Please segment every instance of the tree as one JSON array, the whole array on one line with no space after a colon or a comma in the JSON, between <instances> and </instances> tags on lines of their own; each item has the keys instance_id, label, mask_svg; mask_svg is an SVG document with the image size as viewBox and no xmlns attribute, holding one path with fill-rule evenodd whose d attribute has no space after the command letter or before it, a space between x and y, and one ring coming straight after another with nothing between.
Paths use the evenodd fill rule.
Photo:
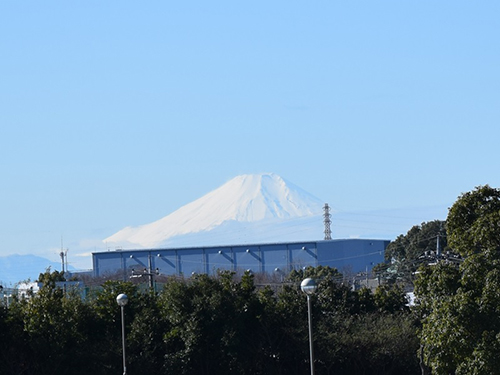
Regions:
<instances>
[{"instance_id":1,"label":"tree","mask_svg":"<svg viewBox=\"0 0 500 375\"><path fill-rule=\"evenodd\" d=\"M258 317L260 313L260 305L254 292L253 277L250 273L246 273L239 282L234 280L234 272L222 271L216 278L201 274L193 276L190 280L173 280L166 285L159 298L160 309L169 328L163 337L167 352L164 367L177 374L256 374L253 369L259 366L259 354L263 348L256 342L258 335Z\"/></svg>"},{"instance_id":2,"label":"tree","mask_svg":"<svg viewBox=\"0 0 500 375\"><path fill-rule=\"evenodd\" d=\"M473 191L461 195L451 208L446 223L449 246L466 258L458 267L448 263L423 269L416 284L416 294L421 303L423 325L420 335L424 359L436 374L490 374L497 373L500 366L500 358L497 354L500 348L500 190L492 188L487 185L478 187Z\"/></svg>"},{"instance_id":3,"label":"tree","mask_svg":"<svg viewBox=\"0 0 500 375\"><path fill-rule=\"evenodd\" d=\"M93 318L88 324L88 328L90 329L88 341L89 345L89 354L96 359L99 368L93 371L98 374L119 373L122 366L121 312L115 298L122 293L126 294L129 298L129 302L124 310L126 331L130 333L130 327L136 316L140 315L144 306L140 302L140 294L136 285L129 282L117 281L110 280L105 282L102 286L101 290L97 291L96 295L90 297L88 304L92 310Z\"/></svg>"},{"instance_id":4,"label":"tree","mask_svg":"<svg viewBox=\"0 0 500 375\"><path fill-rule=\"evenodd\" d=\"M54 288L56 282L62 282L66 281L66 279L64 275L64 271L60 272L56 270L51 272L49 267L44 273L40 273L37 281L44 284L49 284L50 287Z\"/></svg>"},{"instance_id":5,"label":"tree","mask_svg":"<svg viewBox=\"0 0 500 375\"><path fill-rule=\"evenodd\" d=\"M446 229L443 221L435 220L429 222L425 222L420 225L415 225L408 231L406 235L400 235L394 241L390 242L385 252L386 262L391 264L380 264L374 267L374 272L382 274L389 282L400 282L412 284L414 279L413 275L422 263L427 262L431 259L435 260L437 256L438 237L440 251L445 252L449 250L447 243Z\"/></svg>"},{"instance_id":6,"label":"tree","mask_svg":"<svg viewBox=\"0 0 500 375\"><path fill-rule=\"evenodd\" d=\"M124 293L130 298L125 310L127 366L131 373L182 374L302 375L309 372L307 308L306 297L300 289L300 282L307 277L314 277L320 286L313 298L313 322L317 374L413 374L416 368L415 324L405 305L402 290L387 285L372 293L369 289L353 290L342 282L342 275L335 269L328 267L309 267L304 270L293 271L283 284L273 290L270 286L258 289L254 286L254 276L248 272L238 278L234 272L222 272L215 276L197 275L189 279L170 278L161 292L141 291L140 287L129 282L107 281L84 301L77 294L65 293L54 284L61 274L43 274L44 285L38 293L23 300L15 300L8 308L0 305L0 373L8 375L51 374L76 375L87 373L102 375L122 372L121 315L116 300L117 294Z\"/></svg>"},{"instance_id":7,"label":"tree","mask_svg":"<svg viewBox=\"0 0 500 375\"><path fill-rule=\"evenodd\" d=\"M316 352L316 367L318 374L352 374L356 373L371 374L409 374L416 373L418 366L416 354L418 344L415 321L409 310L403 289L396 286L382 286L373 294L366 288L355 291L342 283L342 276L335 268L321 267L309 267L304 270L294 271L289 275L294 284L283 289L279 296L286 319L283 325L290 333L285 342L293 343L294 350L286 362L295 363L294 368L288 369L285 373L307 374L307 363L302 359L307 358L307 315L307 308L304 294L299 290L300 281L308 276L318 280L318 290L313 296L313 329L316 333L314 337Z\"/></svg>"},{"instance_id":8,"label":"tree","mask_svg":"<svg viewBox=\"0 0 500 375\"><path fill-rule=\"evenodd\" d=\"M39 276L44 283L38 292L30 295L25 299L14 299L7 312L5 319L6 326L3 332L7 337L8 347L6 351L1 351L2 357L6 356L2 362L3 368L2 374L75 374L87 373L96 362L89 351L91 347L89 338L92 331L92 312L89 306L82 301L80 295L57 287L55 283L63 277L61 273L48 271Z\"/></svg>"},{"instance_id":9,"label":"tree","mask_svg":"<svg viewBox=\"0 0 500 375\"><path fill-rule=\"evenodd\" d=\"M497 253L500 249L500 189L491 188L490 186L486 185L477 187L474 191L463 194L451 208L446 223L447 228L449 235L450 246L457 251L463 256L467 256L480 253ZM493 256L499 254L488 254Z\"/></svg>"},{"instance_id":10,"label":"tree","mask_svg":"<svg viewBox=\"0 0 500 375\"><path fill-rule=\"evenodd\" d=\"M127 368L131 374L160 374L165 361L164 356L167 351L166 345L163 341L163 335L171 329L164 314L162 314L161 309L157 295L153 293L142 293L135 296L133 303L135 309L139 311L129 323L130 328L127 332L128 354L128 361Z\"/></svg>"}]
</instances>

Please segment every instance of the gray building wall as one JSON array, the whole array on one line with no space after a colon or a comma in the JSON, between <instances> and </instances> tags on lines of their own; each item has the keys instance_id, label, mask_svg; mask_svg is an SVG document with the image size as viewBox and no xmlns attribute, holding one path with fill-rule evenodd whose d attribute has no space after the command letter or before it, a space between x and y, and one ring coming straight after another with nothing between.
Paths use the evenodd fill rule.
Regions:
<instances>
[{"instance_id":1,"label":"gray building wall","mask_svg":"<svg viewBox=\"0 0 500 375\"><path fill-rule=\"evenodd\" d=\"M385 250L391 241L385 240L348 239L350 240L338 240L322 241L318 242L318 263L322 265L334 267L340 271L347 270L351 270L355 273L369 271L373 268L373 266L384 261Z\"/></svg>"},{"instance_id":2,"label":"gray building wall","mask_svg":"<svg viewBox=\"0 0 500 375\"><path fill-rule=\"evenodd\" d=\"M133 269L139 271L149 268L149 261L153 270L158 268L162 275L182 275L189 276L195 273L215 274L220 269L238 271L250 270L254 272L275 273L287 273L291 270L309 266L316 266L320 265L334 267L340 271L347 270L354 272L362 272L370 269L376 264L384 261L384 252L390 241L383 240L349 239L317 241L227 246L137 250L121 250L92 253L94 276L102 276L120 271L126 276L130 275Z\"/></svg>"}]
</instances>

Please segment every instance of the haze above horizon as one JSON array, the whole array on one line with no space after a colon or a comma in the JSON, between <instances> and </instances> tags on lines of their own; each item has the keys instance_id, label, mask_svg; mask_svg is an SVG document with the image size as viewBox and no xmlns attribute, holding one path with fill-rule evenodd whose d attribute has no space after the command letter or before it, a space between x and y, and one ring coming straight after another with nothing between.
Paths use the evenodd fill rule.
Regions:
<instances>
[{"instance_id":1,"label":"haze above horizon","mask_svg":"<svg viewBox=\"0 0 500 375\"><path fill-rule=\"evenodd\" d=\"M136 226L158 220L242 174L274 172L323 200L338 212L353 216L344 228L374 227L384 214L397 221L399 213L407 219L414 213L415 222L445 218L447 209L461 193L483 184L500 187L499 165L500 59L497 19L500 9L499 2L423 1L416 3L380 1L292 3L286 1L241 3L227 1L167 3L161 2L31 1L0 3L0 174L0 254L34 254L57 260L61 245L69 249L70 264L88 264L88 258L76 256L103 249L102 240L127 226Z\"/></svg>"}]
</instances>

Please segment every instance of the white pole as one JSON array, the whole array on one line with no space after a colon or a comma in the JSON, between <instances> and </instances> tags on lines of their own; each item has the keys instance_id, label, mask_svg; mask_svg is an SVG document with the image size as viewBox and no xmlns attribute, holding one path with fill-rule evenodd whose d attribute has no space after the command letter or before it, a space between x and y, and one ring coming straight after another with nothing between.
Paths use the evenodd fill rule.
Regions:
<instances>
[{"instance_id":1,"label":"white pole","mask_svg":"<svg viewBox=\"0 0 500 375\"><path fill-rule=\"evenodd\" d=\"M310 295L307 295L308 309L308 317L309 333L310 353L310 361L311 375L314 375L314 357L313 344L312 323L312 311L311 300Z\"/></svg>"},{"instance_id":2,"label":"white pole","mask_svg":"<svg viewBox=\"0 0 500 375\"><path fill-rule=\"evenodd\" d=\"M126 375L126 357L125 336L125 332L124 313L124 306L121 306L121 310L122 328L122 342L123 362L123 375Z\"/></svg>"}]
</instances>

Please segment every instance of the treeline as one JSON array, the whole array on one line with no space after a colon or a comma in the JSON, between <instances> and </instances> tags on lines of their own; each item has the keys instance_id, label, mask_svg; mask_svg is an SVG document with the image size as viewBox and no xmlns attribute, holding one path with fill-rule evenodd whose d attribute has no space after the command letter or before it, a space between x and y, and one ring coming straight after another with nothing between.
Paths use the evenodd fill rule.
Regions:
<instances>
[{"instance_id":1,"label":"treeline","mask_svg":"<svg viewBox=\"0 0 500 375\"><path fill-rule=\"evenodd\" d=\"M153 291L128 282L108 281L83 301L79 295L56 288L56 282L63 278L58 272L41 274L40 280L45 284L36 296L11 302L9 307L0 304L0 375L41 375L118 374L122 372L121 314L115 298L122 292L129 296L129 304L125 306L127 374L222 375L226 374L277 375L309 375L309 346L306 296L300 291L300 282L307 277L315 278L319 287L312 299L316 374L439 374L500 374L500 213L500 190L486 185L461 195L450 209L446 222L434 221L415 226L390 244L386 252L387 262L373 268L384 284L374 292L364 289L355 291L341 282L342 276L334 268L320 267L291 272L282 284L257 287L253 274L247 273L239 277L232 272L222 272L216 276L196 275L188 279L169 279L160 292ZM416 305L409 309L403 288L397 285L415 286Z\"/></svg>"},{"instance_id":2,"label":"treeline","mask_svg":"<svg viewBox=\"0 0 500 375\"><path fill-rule=\"evenodd\" d=\"M419 346L417 335L418 322L408 308L403 290L397 287L381 286L373 293L367 289L354 291L338 282L340 273L328 267L311 268L299 271L293 271L279 288L256 287L253 274L247 273L240 277L230 272L222 272L216 276L196 275L189 279L170 279L160 292L142 291L130 282L106 281L98 291L82 301L81 296L55 288L55 279L61 276L48 273L41 276L45 284L37 295L0 307L0 374L31 375L119 374L123 372L122 359L121 317L116 298L119 293L126 293L130 300L125 308L127 373L132 374L220 375L227 374L273 374L300 375L309 374L309 350L306 296L300 291L300 282L307 277L314 277L320 286L312 301L316 374L418 374L420 370L417 354Z\"/></svg>"}]
</instances>

